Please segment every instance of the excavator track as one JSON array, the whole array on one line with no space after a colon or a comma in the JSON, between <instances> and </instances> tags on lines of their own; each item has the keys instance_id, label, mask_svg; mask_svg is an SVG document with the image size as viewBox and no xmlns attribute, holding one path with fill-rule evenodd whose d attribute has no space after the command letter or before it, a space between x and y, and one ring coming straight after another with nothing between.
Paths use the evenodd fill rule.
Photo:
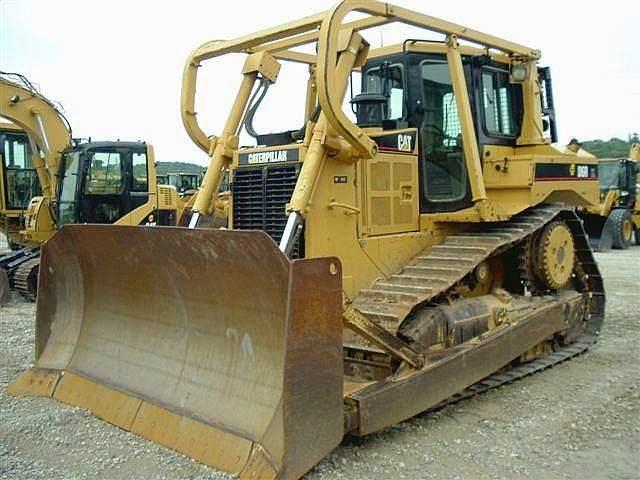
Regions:
<instances>
[{"instance_id":1,"label":"excavator track","mask_svg":"<svg viewBox=\"0 0 640 480\"><path fill-rule=\"evenodd\" d=\"M553 221L562 220L570 229L575 243L576 263L576 280L578 290L586 296L587 311L582 335L567 345L547 355L519 365L505 368L491 375L431 407L426 411L432 411L524 377L553 366L584 352L595 343L604 319L605 300L603 282L580 219L572 212L559 205L546 205L532 208L506 222L495 223L482 231L473 231L447 237L443 243L432 248L428 254L418 256L400 274L376 282L370 290L364 290L352 305L373 321L395 333L404 319L414 310L425 304L443 299L468 275L481 263L524 241L531 235ZM526 272L521 272L522 279L526 281Z\"/></svg>"},{"instance_id":2,"label":"excavator track","mask_svg":"<svg viewBox=\"0 0 640 480\"><path fill-rule=\"evenodd\" d=\"M16 273L21 266L36 258L39 258L40 252L40 248L32 248L26 247L15 251L10 251L0 256L0 267L6 272L11 288L15 287L15 277Z\"/></svg>"},{"instance_id":3,"label":"excavator track","mask_svg":"<svg viewBox=\"0 0 640 480\"><path fill-rule=\"evenodd\" d=\"M37 294L37 283L40 261L40 257L38 256L26 261L18 266L13 275L14 289L20 293L24 298L30 301L35 301Z\"/></svg>"}]
</instances>

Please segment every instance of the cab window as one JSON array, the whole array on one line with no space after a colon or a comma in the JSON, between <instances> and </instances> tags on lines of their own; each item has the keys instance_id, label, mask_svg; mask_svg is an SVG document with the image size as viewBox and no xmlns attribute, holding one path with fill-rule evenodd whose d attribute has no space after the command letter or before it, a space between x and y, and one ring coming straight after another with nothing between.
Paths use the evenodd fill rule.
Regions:
<instances>
[{"instance_id":1,"label":"cab window","mask_svg":"<svg viewBox=\"0 0 640 480\"><path fill-rule=\"evenodd\" d=\"M449 208L441 205L445 203L450 204L463 200L467 194L467 173L461 134L461 125L447 61L434 59L421 62L421 78L423 86L423 94L424 116L420 127L421 145L421 157L423 164L423 200L430 206L428 210L437 211Z\"/></svg>"},{"instance_id":2,"label":"cab window","mask_svg":"<svg viewBox=\"0 0 640 480\"><path fill-rule=\"evenodd\" d=\"M518 126L519 122L517 105L518 105L517 97L519 85L509 83L509 72L496 69L483 68L482 73L482 96L483 126L487 135L513 137L518 136Z\"/></svg>"},{"instance_id":3,"label":"cab window","mask_svg":"<svg viewBox=\"0 0 640 480\"><path fill-rule=\"evenodd\" d=\"M100 151L96 151L92 155L85 182L85 193L90 194L118 194L122 193L124 185L123 180L123 163L122 154L118 152Z\"/></svg>"},{"instance_id":4,"label":"cab window","mask_svg":"<svg viewBox=\"0 0 640 480\"><path fill-rule=\"evenodd\" d=\"M148 181L147 158L146 153L134 153L132 155L132 162L133 178L132 191L139 192L148 192Z\"/></svg>"}]
</instances>

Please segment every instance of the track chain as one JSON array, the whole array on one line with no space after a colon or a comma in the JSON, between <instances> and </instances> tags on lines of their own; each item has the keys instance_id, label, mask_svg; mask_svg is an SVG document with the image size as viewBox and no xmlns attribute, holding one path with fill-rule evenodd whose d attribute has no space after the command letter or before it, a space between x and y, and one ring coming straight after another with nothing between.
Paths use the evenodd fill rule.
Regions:
<instances>
[{"instance_id":1,"label":"track chain","mask_svg":"<svg viewBox=\"0 0 640 480\"><path fill-rule=\"evenodd\" d=\"M420 254L407 265L400 274L393 275L388 279L381 279L375 282L371 289L362 291L353 303L354 307L373 321L394 333L407 315L417 306L429 302L435 302L474 270L480 263L514 245L530 235L557 216L563 207L558 205L547 205L539 207L535 207L515 216L509 221L478 226L476 230L448 236L443 243L426 249L424 254Z\"/></svg>"},{"instance_id":2,"label":"track chain","mask_svg":"<svg viewBox=\"0 0 640 480\"><path fill-rule=\"evenodd\" d=\"M548 355L509 369L495 373L438 404L432 407L427 411L433 411L486 391L514 381L558 364L583 353L596 343L604 319L605 305L605 294L603 281L580 219L573 212L562 211L558 216L561 220L565 221L571 230L574 238L580 278L583 293L588 296L588 311L586 317L585 333L574 342Z\"/></svg>"},{"instance_id":3,"label":"track chain","mask_svg":"<svg viewBox=\"0 0 640 480\"><path fill-rule=\"evenodd\" d=\"M411 266L405 268L401 275L395 276L390 280L381 280L375 283L371 290L363 291L353 305L373 320L395 331L407 314L420 303L434 300L471 272L482 261L511 247L553 220L562 220L570 227L575 242L577 273L580 291L587 297L584 334L572 343L545 356L508 369L499 371L432 407L427 411L432 411L524 377L553 366L584 352L596 342L604 319L605 305L605 295L603 281L581 221L574 212L556 204L532 208L521 214L513 217L511 221L498 223L480 232L473 232L448 237L443 244L432 248L428 255L418 257L411 265L434 269L441 268L447 275L439 278L429 277L412 279L414 289L402 287L408 284L406 278Z\"/></svg>"},{"instance_id":4,"label":"track chain","mask_svg":"<svg viewBox=\"0 0 640 480\"><path fill-rule=\"evenodd\" d=\"M37 294L37 287L40 259L39 257L32 258L21 264L18 267L15 271L13 277L14 288L26 299L32 302L36 300Z\"/></svg>"}]
</instances>

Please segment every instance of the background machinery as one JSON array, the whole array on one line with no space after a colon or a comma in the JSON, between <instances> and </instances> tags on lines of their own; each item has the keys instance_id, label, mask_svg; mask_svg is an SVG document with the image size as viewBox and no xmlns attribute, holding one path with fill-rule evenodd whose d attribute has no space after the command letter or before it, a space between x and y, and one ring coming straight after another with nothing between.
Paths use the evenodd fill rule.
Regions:
<instances>
[{"instance_id":1,"label":"background machinery","mask_svg":"<svg viewBox=\"0 0 640 480\"><path fill-rule=\"evenodd\" d=\"M157 180L159 184L175 186L181 196L191 196L196 192L200 184L201 179L201 175L194 173L169 173L161 175L157 175Z\"/></svg>"},{"instance_id":2,"label":"background machinery","mask_svg":"<svg viewBox=\"0 0 640 480\"><path fill-rule=\"evenodd\" d=\"M372 1L345 1L322 13L233 40L205 43L194 51L185 64L181 105L185 130L212 159L191 211L190 229L78 225L64 227L43 249L43 274L37 312L37 365L9 385L10 393L43 395L90 409L96 416L244 478L299 478L348 435L365 435L412 416L451 398L478 392L547 367L583 351L595 342L605 313L602 280L574 206L598 202L597 162L552 147L556 130L549 69L538 66L539 51L398 6ZM239 148L239 132L258 108L264 90L279 79L281 62L309 64L304 127L256 136L256 146ZM246 53L241 85L224 127L218 136L209 136L199 125L194 106L198 70L206 61L231 53ZM410 40L373 51L361 32L396 22L417 26L421 36L438 35L435 40ZM230 174L229 230L204 228L215 207L213 198L228 167ZM362 93L351 98L358 119L353 123L341 108L352 72L361 72ZM136 267L125 268L111 260L120 253ZM161 257L167 268L157 269L155 259Z\"/></svg>"},{"instance_id":3,"label":"background machinery","mask_svg":"<svg viewBox=\"0 0 640 480\"><path fill-rule=\"evenodd\" d=\"M0 185L0 197L5 198L1 215L8 239L16 247L24 247L0 257L0 266L7 272L10 283L28 298L35 299L39 259L39 246L50 238L63 225L71 223L115 223L127 225L150 224L175 224L177 220L177 192L173 187L156 185L154 156L152 146L142 142L73 142L69 124L56 106L44 96L22 75L3 73L0 77L0 116L14 124L13 133L3 126L3 181ZM36 191L41 191L40 195L32 196ZM18 156L22 163L18 166Z\"/></svg>"},{"instance_id":4,"label":"background machinery","mask_svg":"<svg viewBox=\"0 0 640 480\"><path fill-rule=\"evenodd\" d=\"M178 224L184 223L187 219L181 219L185 210L189 212L199 188L202 178L202 174L192 173L186 173L168 173L156 176L159 185L169 185L177 189L178 195L178 205L177 212Z\"/></svg>"},{"instance_id":5,"label":"background machinery","mask_svg":"<svg viewBox=\"0 0 640 480\"><path fill-rule=\"evenodd\" d=\"M2 190L0 197L0 227L7 239L9 245L14 246L20 243L19 231L23 229L21 222L29 202L34 196L41 195L40 185L33 162L32 147L28 135L20 128L14 124L2 122L0 126L0 182Z\"/></svg>"},{"instance_id":6,"label":"background machinery","mask_svg":"<svg viewBox=\"0 0 640 480\"><path fill-rule=\"evenodd\" d=\"M640 246L640 169L640 144L632 144L628 158L599 159L598 168L600 187L600 200L598 204L584 207L579 209L579 213L584 222L584 226L594 249L605 250L611 248L626 249L634 242Z\"/></svg>"},{"instance_id":7,"label":"background machinery","mask_svg":"<svg viewBox=\"0 0 640 480\"><path fill-rule=\"evenodd\" d=\"M41 95L33 84L23 75L0 72L0 117L12 123L2 123L3 136L2 195L4 205L0 215L3 219L4 231L11 243L18 245L31 243L20 237L20 230L23 226L24 214L37 191L45 198L52 198L56 188L56 173L58 169L62 151L70 146L72 142L71 127L59 108L47 98ZM30 246L36 246L39 240L34 240Z\"/></svg>"}]
</instances>

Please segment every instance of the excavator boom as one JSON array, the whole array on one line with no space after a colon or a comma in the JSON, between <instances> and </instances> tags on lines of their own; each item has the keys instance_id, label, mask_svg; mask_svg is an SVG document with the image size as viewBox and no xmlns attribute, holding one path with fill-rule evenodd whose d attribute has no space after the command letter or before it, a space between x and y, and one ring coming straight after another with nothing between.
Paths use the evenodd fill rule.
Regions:
<instances>
[{"instance_id":1,"label":"excavator boom","mask_svg":"<svg viewBox=\"0 0 640 480\"><path fill-rule=\"evenodd\" d=\"M45 97L22 75L0 72L0 116L22 128L35 143L37 147L33 153L33 160L44 196L51 197L56 190L57 175L62 152L71 145L72 135L69 123L58 107ZM39 151L43 152L44 158L40 157Z\"/></svg>"}]
</instances>

